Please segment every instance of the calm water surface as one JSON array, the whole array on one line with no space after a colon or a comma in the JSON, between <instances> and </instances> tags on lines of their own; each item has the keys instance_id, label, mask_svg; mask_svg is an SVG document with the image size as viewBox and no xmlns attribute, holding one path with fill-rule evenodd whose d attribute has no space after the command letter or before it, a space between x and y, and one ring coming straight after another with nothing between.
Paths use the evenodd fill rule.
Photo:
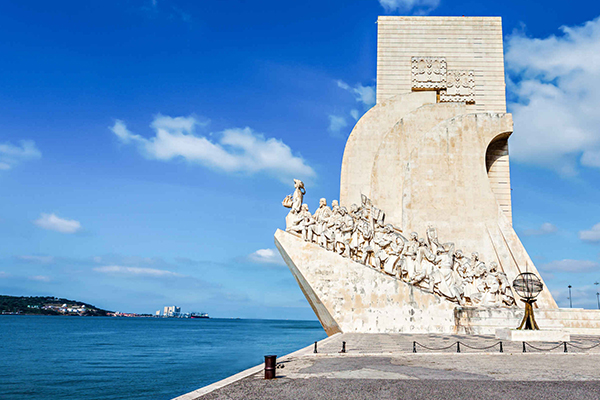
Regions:
<instances>
[{"instance_id":1,"label":"calm water surface","mask_svg":"<svg viewBox=\"0 0 600 400\"><path fill-rule=\"evenodd\" d=\"M0 398L4 400L31 398L48 400L55 399L169 399L227 377L242 370L264 362L263 356L269 354L284 355L327 337L317 321L199 319L176 319L85 317L21 316L0 316Z\"/></svg>"}]
</instances>

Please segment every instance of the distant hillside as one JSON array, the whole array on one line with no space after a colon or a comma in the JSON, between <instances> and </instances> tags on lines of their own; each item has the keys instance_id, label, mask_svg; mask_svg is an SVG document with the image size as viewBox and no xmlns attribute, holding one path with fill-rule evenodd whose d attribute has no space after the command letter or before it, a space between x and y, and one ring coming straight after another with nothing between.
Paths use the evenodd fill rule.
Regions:
<instances>
[{"instance_id":1,"label":"distant hillside","mask_svg":"<svg viewBox=\"0 0 600 400\"><path fill-rule=\"evenodd\" d=\"M47 296L23 297L0 295L0 314L54 315L69 315L92 316L106 316L109 311L98 308L90 304L78 301Z\"/></svg>"}]
</instances>

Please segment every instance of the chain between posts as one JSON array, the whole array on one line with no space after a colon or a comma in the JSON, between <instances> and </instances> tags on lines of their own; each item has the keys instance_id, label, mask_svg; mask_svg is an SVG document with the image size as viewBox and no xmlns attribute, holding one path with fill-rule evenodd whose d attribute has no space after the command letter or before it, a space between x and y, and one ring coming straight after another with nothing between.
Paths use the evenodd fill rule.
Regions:
<instances>
[{"instance_id":1,"label":"chain between posts","mask_svg":"<svg viewBox=\"0 0 600 400\"><path fill-rule=\"evenodd\" d=\"M598 343L592 346L588 347L584 347L578 346L572 343L569 343L569 345L578 349L583 350L589 350L594 348L600 346L600 343ZM565 343L566 345L566 342ZM565 351L566 353L566 350Z\"/></svg>"},{"instance_id":2,"label":"chain between posts","mask_svg":"<svg viewBox=\"0 0 600 400\"><path fill-rule=\"evenodd\" d=\"M563 346L565 354L567 351L567 342L561 342L557 345L553 347L545 349L536 347L530 343L526 342L523 342L523 353L527 352L526 351L526 346L528 346L538 351L551 351L556 349Z\"/></svg>"},{"instance_id":3,"label":"chain between posts","mask_svg":"<svg viewBox=\"0 0 600 400\"><path fill-rule=\"evenodd\" d=\"M447 346L438 348L434 348L426 346L416 341L413 341L413 353L417 353L417 345L423 348L428 350L435 351L446 350L456 346L456 353L462 353L460 348L461 344L466 347L475 350L484 350L492 348L499 345L500 352L503 352L503 346L501 341L497 342L492 345L483 347L477 347L471 346L465 343L458 341Z\"/></svg>"},{"instance_id":4,"label":"chain between posts","mask_svg":"<svg viewBox=\"0 0 600 400\"><path fill-rule=\"evenodd\" d=\"M447 346L443 347L435 348L424 345L416 341L413 341L412 352L417 354L417 345L427 350L436 351L447 350L455 346L456 346L456 352L461 354L461 345L470 349L477 350L486 350L494 347L499 346L499 352L504 353L503 341L499 341L489 346L481 347L475 347L463 342L457 341ZM589 350L600 346L600 343L587 347L579 346L569 342L560 342L555 346L548 348L542 348L535 346L530 343L523 341L522 344L522 353L527 353L527 346L537 351L552 351L562 346L564 354L568 352L568 345L581 350Z\"/></svg>"}]
</instances>

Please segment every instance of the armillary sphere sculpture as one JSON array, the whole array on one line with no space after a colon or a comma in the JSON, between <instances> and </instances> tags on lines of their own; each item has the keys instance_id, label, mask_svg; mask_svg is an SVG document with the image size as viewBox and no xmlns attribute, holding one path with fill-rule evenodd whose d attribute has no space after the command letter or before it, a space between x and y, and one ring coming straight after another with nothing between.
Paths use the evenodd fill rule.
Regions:
<instances>
[{"instance_id":1,"label":"armillary sphere sculpture","mask_svg":"<svg viewBox=\"0 0 600 400\"><path fill-rule=\"evenodd\" d=\"M525 302L525 314L520 326L516 329L521 330L523 329L528 330L540 330L534 318L533 305L536 300L536 298L543 289L543 285L539 278L534 273L526 272L517 276L513 283L513 287L519 296L522 298L521 301Z\"/></svg>"}]
</instances>

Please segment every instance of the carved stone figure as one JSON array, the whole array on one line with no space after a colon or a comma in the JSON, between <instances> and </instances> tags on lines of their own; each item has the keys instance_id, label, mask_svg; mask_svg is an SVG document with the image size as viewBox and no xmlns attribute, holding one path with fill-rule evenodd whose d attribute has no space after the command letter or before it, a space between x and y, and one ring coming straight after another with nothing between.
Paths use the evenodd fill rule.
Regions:
<instances>
[{"instance_id":1,"label":"carved stone figure","mask_svg":"<svg viewBox=\"0 0 600 400\"><path fill-rule=\"evenodd\" d=\"M366 265L370 265L371 258L374 254L374 250L372 245L372 241L374 237L374 233L371 225L368 221L364 220L360 220L358 227L359 235L359 248L362 254L362 258L361 262Z\"/></svg>"},{"instance_id":2,"label":"carved stone figure","mask_svg":"<svg viewBox=\"0 0 600 400\"><path fill-rule=\"evenodd\" d=\"M391 232L389 227L383 227L377 224L375 228L374 236L373 241L374 251L374 255L373 266L378 269L383 270L383 266L385 262L389 257L388 249L393 239L390 234Z\"/></svg>"},{"instance_id":3,"label":"carved stone figure","mask_svg":"<svg viewBox=\"0 0 600 400\"><path fill-rule=\"evenodd\" d=\"M292 198L292 204L291 211L298 212L300 212L302 204L303 204L303 197L306 192L304 188L304 183L300 180L294 179L295 189Z\"/></svg>"},{"instance_id":4,"label":"carved stone figure","mask_svg":"<svg viewBox=\"0 0 600 400\"><path fill-rule=\"evenodd\" d=\"M419 246L417 250L417 256L414 265L415 268L413 276L410 283L416 286L418 286L433 293L436 285L439 281L439 276L436 257L435 255L428 246L425 240L421 238L418 240Z\"/></svg>"},{"instance_id":5,"label":"carved stone figure","mask_svg":"<svg viewBox=\"0 0 600 400\"><path fill-rule=\"evenodd\" d=\"M289 231L292 226L297 224L298 216L301 210L301 207L303 203L303 197L305 193L304 184L301 180L294 179L294 185L295 189L292 195L286 196L282 202L282 205L287 208L292 208L286 217L286 230Z\"/></svg>"},{"instance_id":6,"label":"carved stone figure","mask_svg":"<svg viewBox=\"0 0 600 400\"><path fill-rule=\"evenodd\" d=\"M420 266L417 266L417 258L419 251L420 244L419 243L418 235L416 232L412 232L408 241L405 245L404 249L404 253L406 265L406 278L408 282L412 281L417 275L417 271L420 271Z\"/></svg>"},{"instance_id":7,"label":"carved stone figure","mask_svg":"<svg viewBox=\"0 0 600 400\"><path fill-rule=\"evenodd\" d=\"M352 233L354 229L354 222L352 217L347 211L345 207L340 207L339 211L340 217L336 222L336 230L335 241L336 251L340 254L342 254L347 257L351 257L350 250L350 243L352 239Z\"/></svg>"},{"instance_id":8,"label":"carved stone figure","mask_svg":"<svg viewBox=\"0 0 600 400\"><path fill-rule=\"evenodd\" d=\"M485 289L482 298L482 305L487 306L495 306L499 304L500 300L499 296L500 292L500 282L497 276L496 272L496 268L497 264L491 261L488 272L485 276L484 280L485 284Z\"/></svg>"},{"instance_id":9,"label":"carved stone figure","mask_svg":"<svg viewBox=\"0 0 600 400\"><path fill-rule=\"evenodd\" d=\"M301 209L296 218L294 222L287 230L290 232L300 234L305 241L312 241L314 230L315 220L310 212L307 204L302 204Z\"/></svg>"},{"instance_id":10,"label":"carved stone figure","mask_svg":"<svg viewBox=\"0 0 600 400\"><path fill-rule=\"evenodd\" d=\"M437 248L441 246L438 239L437 231L433 226L429 225L426 232L426 236L430 247L433 252L437 252Z\"/></svg>"},{"instance_id":11,"label":"carved stone figure","mask_svg":"<svg viewBox=\"0 0 600 400\"><path fill-rule=\"evenodd\" d=\"M325 232L328 221L331 217L332 213L331 209L327 205L326 198L321 198L320 201L319 208L315 212L313 216L316 223L316 228L315 233L319 238Z\"/></svg>"},{"instance_id":12,"label":"carved stone figure","mask_svg":"<svg viewBox=\"0 0 600 400\"><path fill-rule=\"evenodd\" d=\"M503 304L510 307L515 305L515 300L510 283L506 274L502 272L498 272L498 279L500 283L500 292L501 300Z\"/></svg>"}]
</instances>

